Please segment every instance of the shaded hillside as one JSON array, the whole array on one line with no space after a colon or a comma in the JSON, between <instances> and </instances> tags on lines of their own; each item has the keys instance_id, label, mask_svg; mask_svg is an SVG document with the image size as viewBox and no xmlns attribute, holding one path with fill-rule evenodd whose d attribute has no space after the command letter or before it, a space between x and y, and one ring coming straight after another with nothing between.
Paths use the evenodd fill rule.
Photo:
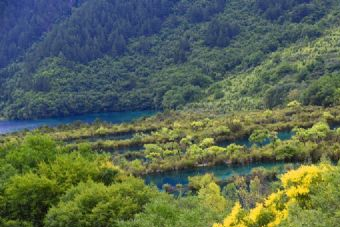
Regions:
<instances>
[{"instance_id":1,"label":"shaded hillside","mask_svg":"<svg viewBox=\"0 0 340 227\"><path fill-rule=\"evenodd\" d=\"M59 1L47 0L43 1L27 0L18 0L14 1L8 0L1 0L0 5L0 67L3 67L15 60L26 52L28 48L30 48L32 44L40 39L44 33L50 31L58 21L70 15L71 15L73 7L77 7L86 0L65 0Z\"/></svg>"},{"instance_id":2,"label":"shaded hillside","mask_svg":"<svg viewBox=\"0 0 340 227\"><path fill-rule=\"evenodd\" d=\"M304 45L324 36L330 28L336 26L336 0L320 1L315 0L293 1L250 0L232 1L217 0L211 1L200 0L156 1L112 1L106 0L96 1L88 0L65 19L56 24L43 38L27 51L22 61L4 68L0 72L1 83L0 98L0 109L4 116L14 118L30 118L69 115L91 112L145 109L177 108L209 96L210 107L217 108L221 99L229 102L228 93L239 88L239 83L245 83L243 75L264 64L272 58L274 52L280 53L292 45ZM263 98L271 86L265 80L255 89L234 92L230 95L241 100L248 97L259 98L244 107L250 108L265 106L275 106L285 102L265 103ZM224 88L223 81L230 83L228 78L238 81L233 88ZM242 101L228 107L228 109L239 109ZM277 73L277 82L286 76ZM300 84L301 80L292 83ZM283 72L289 74L293 72Z\"/></svg>"}]
</instances>

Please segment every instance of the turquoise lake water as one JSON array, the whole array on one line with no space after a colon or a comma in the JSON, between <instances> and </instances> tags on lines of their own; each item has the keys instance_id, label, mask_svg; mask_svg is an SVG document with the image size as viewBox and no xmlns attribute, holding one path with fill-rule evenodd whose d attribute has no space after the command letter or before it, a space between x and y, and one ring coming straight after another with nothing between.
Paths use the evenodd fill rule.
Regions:
<instances>
[{"instance_id":1,"label":"turquoise lake water","mask_svg":"<svg viewBox=\"0 0 340 227\"><path fill-rule=\"evenodd\" d=\"M235 141L227 141L220 143L216 144L223 147L227 147L229 145L234 143L235 144L244 146L249 148L250 147L254 144L250 142L248 137L240 139L239 139ZM292 138L294 134L294 132L290 131L281 131L280 133L279 131L277 135L280 140L288 140ZM262 144L259 146L267 145L271 142L268 138L267 140L265 140L263 144Z\"/></svg>"},{"instance_id":2,"label":"turquoise lake water","mask_svg":"<svg viewBox=\"0 0 340 227\"><path fill-rule=\"evenodd\" d=\"M132 111L130 112L118 112L104 113L90 114L75 116L60 118L53 118L33 120L0 120L0 134L10 133L20 131L25 129L30 130L38 128L44 126L54 127L59 125L66 124L75 123L73 122L80 121L86 123L91 123L98 119L105 122L112 123L117 123L130 122L134 120L142 117L146 117L154 115L157 112L153 111Z\"/></svg>"},{"instance_id":3,"label":"turquoise lake water","mask_svg":"<svg viewBox=\"0 0 340 227\"><path fill-rule=\"evenodd\" d=\"M86 123L91 123L98 119L105 122L112 123L130 122L139 118L151 116L157 113L154 111L134 111L132 112L121 112L103 113L82 115L62 118L54 118L35 120L6 120L0 121L0 134L10 133L20 131L25 129L30 130L43 126L54 127L63 124L69 124L78 121ZM202 175L208 173L212 173L220 180L227 180L231 177L237 175L246 175L251 173L252 169L258 167L262 167L269 169L275 167L283 169L285 163L257 163L244 166L229 166L225 165L221 166L197 168L193 169L168 172L157 174L151 174L145 177L145 182L148 184L155 184L160 189L164 184L168 184L172 186L176 186L176 184L188 185L188 176L193 176ZM248 147L251 147L253 144L249 142L248 138L244 138L232 142L228 141L217 144L220 146L227 146L232 143L234 143ZM294 133L290 131L283 131L278 133L278 138L285 140L291 139ZM338 128L338 124L337 126L332 126L332 130ZM267 140L263 145L267 144L271 141ZM142 147L138 147L137 151L144 148ZM127 149L131 151L131 148Z\"/></svg>"},{"instance_id":4,"label":"turquoise lake water","mask_svg":"<svg viewBox=\"0 0 340 227\"><path fill-rule=\"evenodd\" d=\"M232 166L224 165L209 167L191 169L175 171L147 175L145 178L145 182L148 184L153 184L157 186L160 190L164 184L168 184L172 186L176 186L177 184L188 185L188 177L203 175L207 173L213 173L217 179L223 181L227 180L232 177L236 175L246 175L250 174L253 169L258 167L262 167L266 169L278 168L283 171L285 163L254 163L249 165L239 166Z\"/></svg>"},{"instance_id":5,"label":"turquoise lake water","mask_svg":"<svg viewBox=\"0 0 340 227\"><path fill-rule=\"evenodd\" d=\"M283 169L285 163L254 163L249 165L239 166L233 166L223 165L211 167L207 167L175 171L168 172L156 174L151 174L145 177L145 182L148 184L154 184L161 189L164 184L168 184L175 187L177 184L188 185L188 177L203 175L207 173L213 173L217 179L224 181L236 175L247 175L251 173L252 169L259 167L262 167L266 169L276 168ZM249 148L253 145L248 138L244 138L232 142L228 141L217 144L220 146L225 147L233 143L240 145L245 146ZM294 134L292 131L282 131L278 133L278 138L282 140L288 140L292 138ZM269 144L271 140L266 140L261 146Z\"/></svg>"}]
</instances>

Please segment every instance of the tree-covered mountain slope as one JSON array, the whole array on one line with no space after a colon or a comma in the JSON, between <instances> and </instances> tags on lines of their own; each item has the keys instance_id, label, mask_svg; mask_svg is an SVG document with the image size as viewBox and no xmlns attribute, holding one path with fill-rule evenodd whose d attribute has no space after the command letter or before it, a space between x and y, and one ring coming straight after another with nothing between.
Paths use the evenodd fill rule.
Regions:
<instances>
[{"instance_id":1,"label":"tree-covered mountain slope","mask_svg":"<svg viewBox=\"0 0 340 227\"><path fill-rule=\"evenodd\" d=\"M50 31L53 27L59 21L71 15L73 9L81 5L86 0L65 0L59 1L47 0L43 1L29 0L18 0L14 1L8 0L0 0L0 67L3 67L14 61L29 49L32 44L40 39L44 33Z\"/></svg>"},{"instance_id":2,"label":"tree-covered mountain slope","mask_svg":"<svg viewBox=\"0 0 340 227\"><path fill-rule=\"evenodd\" d=\"M325 31L323 35L315 40L307 42L301 42L284 49L275 52L258 66L251 70L233 75L233 76L213 85L210 90L218 89L218 97L211 95L199 103L191 105L196 108L209 108L213 107L225 111L236 110L234 109L242 110L271 107L282 105L294 100L301 100L304 104L309 105L331 106L339 103L340 99L340 76L339 78L340 64L339 56L340 50L340 31L337 26L332 29Z\"/></svg>"},{"instance_id":3,"label":"tree-covered mountain slope","mask_svg":"<svg viewBox=\"0 0 340 227\"><path fill-rule=\"evenodd\" d=\"M315 67L309 66L304 70L305 75L301 74L298 62L292 66L286 58L294 59L289 53L300 47L306 47L327 38L337 24L338 11L337 1L301 0L280 1L266 0L216 0L212 1L200 0L165 0L161 1L143 0L116 1L104 0L97 1L87 0L82 4L75 2L76 6L68 16L60 15L54 24L38 39L29 41L34 44L21 54L17 54L13 62L0 70L0 112L4 117L17 118L29 118L70 115L90 112L144 109L178 108L187 104L201 102L192 106L215 108L221 107L226 110L280 105L293 98L303 97L306 103L316 103L308 92L301 93L311 82L328 75L336 71L337 54L330 49L336 50L336 43L330 43L325 46L327 50L319 54L325 61L329 61L327 53L333 57L332 69L318 70L317 61ZM289 98L282 100L266 101L266 97L271 97L270 91L278 96L290 93ZM319 104L329 105L331 101L325 101L321 96ZM283 61L272 67L274 57ZM1 51L2 58L8 58L7 54ZM2 13L9 9L2 6ZM35 0L36 6L43 4ZM260 76L255 72L262 69ZM310 55L309 59L319 60ZM319 62L324 68L328 66Z\"/></svg>"}]
</instances>

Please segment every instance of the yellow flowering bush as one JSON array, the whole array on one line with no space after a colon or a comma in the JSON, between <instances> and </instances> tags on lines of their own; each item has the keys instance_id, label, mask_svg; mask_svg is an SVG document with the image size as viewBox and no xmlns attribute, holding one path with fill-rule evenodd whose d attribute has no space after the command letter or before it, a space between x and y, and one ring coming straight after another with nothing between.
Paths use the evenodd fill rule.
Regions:
<instances>
[{"instance_id":1,"label":"yellow flowering bush","mask_svg":"<svg viewBox=\"0 0 340 227\"><path fill-rule=\"evenodd\" d=\"M302 206L308 204L308 194L312 185L322 181L322 174L328 171L331 171L334 167L324 164L319 166L301 166L299 169L290 171L281 177L282 189L272 194L262 203L258 203L255 208L252 209L248 212L242 209L241 205L237 203L232 210L230 214L224 221L222 224L214 224L214 227L276 227L289 216L289 207L294 204Z\"/></svg>"},{"instance_id":2,"label":"yellow flowering bush","mask_svg":"<svg viewBox=\"0 0 340 227\"><path fill-rule=\"evenodd\" d=\"M287 173L281 178L282 184L286 191L286 195L290 198L295 198L299 196L307 195L309 191L309 188L312 182L320 178L320 174L324 171L324 168L315 166L303 166L299 168L300 169L290 171Z\"/></svg>"},{"instance_id":3,"label":"yellow flowering bush","mask_svg":"<svg viewBox=\"0 0 340 227\"><path fill-rule=\"evenodd\" d=\"M245 226L242 222L243 212L244 212L242 208L240 203L236 203L233 208L230 214L226 219L225 217L223 224L214 224L213 227L245 227Z\"/></svg>"}]
</instances>

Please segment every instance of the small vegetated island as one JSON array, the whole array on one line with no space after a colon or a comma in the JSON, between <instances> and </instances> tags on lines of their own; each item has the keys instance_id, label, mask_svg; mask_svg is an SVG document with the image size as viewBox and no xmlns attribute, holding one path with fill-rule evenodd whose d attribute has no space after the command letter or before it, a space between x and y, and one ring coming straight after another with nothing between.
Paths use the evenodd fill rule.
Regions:
<instances>
[{"instance_id":1,"label":"small vegetated island","mask_svg":"<svg viewBox=\"0 0 340 227\"><path fill-rule=\"evenodd\" d=\"M338 0L96 0L16 0L0 0L0 118L3 124L10 122L22 123L50 121L87 114L99 116L109 112L120 112L122 122L114 123L97 120L89 122L63 120L71 123L17 131L0 135L0 227L310 227L339 227L340 213L340 53L340 6ZM135 119L140 113L155 113L141 118Z\"/></svg>"}]
</instances>

